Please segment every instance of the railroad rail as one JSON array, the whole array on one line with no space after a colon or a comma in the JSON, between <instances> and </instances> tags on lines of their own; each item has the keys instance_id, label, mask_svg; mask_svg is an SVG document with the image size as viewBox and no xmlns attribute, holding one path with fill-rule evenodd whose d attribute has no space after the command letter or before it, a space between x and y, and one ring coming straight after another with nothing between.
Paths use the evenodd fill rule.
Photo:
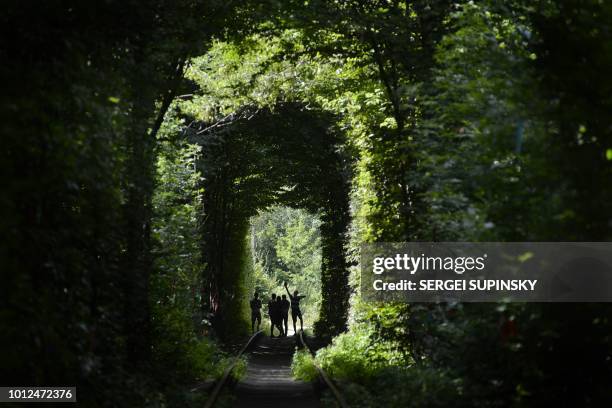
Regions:
<instances>
[{"instance_id":1,"label":"railroad rail","mask_svg":"<svg viewBox=\"0 0 612 408\"><path fill-rule=\"evenodd\" d=\"M217 399L220 392L223 387L227 381L231 372L235 367L239 360L242 355L258 336L259 336L263 333L262 329L251 336L249 339L236 356L230 365L227 367L219 381L216 384L204 407L207 408L212 408Z\"/></svg>"},{"instance_id":2,"label":"railroad rail","mask_svg":"<svg viewBox=\"0 0 612 408\"><path fill-rule=\"evenodd\" d=\"M313 363L319 373L320 376L330 389L341 408L349 408L348 404L340 392L338 388L329 377L321 367L313 361ZM303 332L301 329L299 332L299 337L300 341L304 348L310 352L313 358L315 354L311 349L304 340L303 336Z\"/></svg>"}]
</instances>

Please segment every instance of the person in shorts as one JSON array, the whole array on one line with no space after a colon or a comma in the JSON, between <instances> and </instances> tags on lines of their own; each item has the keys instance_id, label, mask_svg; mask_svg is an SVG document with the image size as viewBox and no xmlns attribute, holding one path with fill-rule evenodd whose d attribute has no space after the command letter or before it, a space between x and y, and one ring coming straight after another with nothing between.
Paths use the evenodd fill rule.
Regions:
<instances>
[{"instance_id":1,"label":"person in shorts","mask_svg":"<svg viewBox=\"0 0 612 408\"><path fill-rule=\"evenodd\" d=\"M253 299L250 300L251 317L252 327L252 332L259 331L260 326L261 322L261 313L262 303L257 292L255 292ZM255 322L257 322L257 330L255 330Z\"/></svg>"},{"instance_id":2,"label":"person in shorts","mask_svg":"<svg viewBox=\"0 0 612 408\"><path fill-rule=\"evenodd\" d=\"M297 334L296 327L296 321L299 317L300 323L300 327L303 332L303 320L302 313L300 309L300 303L301 299L305 298L305 296L299 294L298 290L294 291L293 296L288 289L287 282L285 282L284 286L291 302L291 311L292 319L293 323L294 333Z\"/></svg>"}]
</instances>

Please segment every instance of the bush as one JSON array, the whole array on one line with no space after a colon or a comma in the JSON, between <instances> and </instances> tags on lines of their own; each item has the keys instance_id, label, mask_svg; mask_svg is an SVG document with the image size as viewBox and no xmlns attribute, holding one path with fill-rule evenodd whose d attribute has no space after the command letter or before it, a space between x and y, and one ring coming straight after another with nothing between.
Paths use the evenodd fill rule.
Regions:
<instances>
[{"instance_id":1,"label":"bush","mask_svg":"<svg viewBox=\"0 0 612 408\"><path fill-rule=\"evenodd\" d=\"M318 351L315 361L337 382L350 405L356 407L432 407L461 406L463 387L462 382L447 371L431 367L415 365L410 358L400 351L395 342L380 339L371 326L363 323L357 323L347 332L336 337L331 345ZM294 357L292 366L295 377L301 379L308 379L308 370L314 369L314 362L298 352ZM335 406L334 400L329 395L323 397L324 405Z\"/></svg>"},{"instance_id":2,"label":"bush","mask_svg":"<svg viewBox=\"0 0 612 408\"><path fill-rule=\"evenodd\" d=\"M302 381L311 382L316 380L319 375L314 363L314 359L310 353L306 350L299 350L294 353L291 366L293 376L297 379Z\"/></svg>"},{"instance_id":3,"label":"bush","mask_svg":"<svg viewBox=\"0 0 612 408\"><path fill-rule=\"evenodd\" d=\"M154 309L155 337L154 335L153 353L154 361L161 377L170 382L211 379L220 377L231 360L221 351L216 343L211 339L206 337L200 338L195 334L191 319L185 311L175 307L163 307L158 305Z\"/></svg>"},{"instance_id":4,"label":"bush","mask_svg":"<svg viewBox=\"0 0 612 408\"><path fill-rule=\"evenodd\" d=\"M330 347L324 348L318 351L316 358L317 363L334 378L364 383L369 382L379 370L391 366L403 366L406 362L402 355L390 346L389 342L372 342L373 331L369 326L358 324L352 327L350 331L337 336Z\"/></svg>"}]
</instances>

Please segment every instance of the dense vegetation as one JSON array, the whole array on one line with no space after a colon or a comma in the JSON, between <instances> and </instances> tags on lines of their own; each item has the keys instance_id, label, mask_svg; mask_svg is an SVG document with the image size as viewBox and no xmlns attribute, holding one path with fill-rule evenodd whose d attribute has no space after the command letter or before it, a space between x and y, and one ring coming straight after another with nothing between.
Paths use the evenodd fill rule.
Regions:
<instances>
[{"instance_id":1,"label":"dense vegetation","mask_svg":"<svg viewBox=\"0 0 612 408\"><path fill-rule=\"evenodd\" d=\"M0 348L3 352L2 376L15 384L79 385L79 401L86 406L158 406L195 404L202 395L185 390L220 373L232 340L247 332L246 301L255 287L269 293L284 280L311 289L316 334L333 342L315 357L339 382L353 406L604 406L612 377L612 309L606 304L517 304L363 305L358 298L359 244L374 241L609 241L612 237L612 99L612 5L598 0L366 1L135 1L78 2L53 0L38 4L10 1L3 6L0 51L3 82L0 221ZM297 374L308 379L313 373L310 359L301 353L294 363Z\"/></svg>"},{"instance_id":2,"label":"dense vegetation","mask_svg":"<svg viewBox=\"0 0 612 408\"><path fill-rule=\"evenodd\" d=\"M269 299L272 294L285 294L283 282L290 282L292 286L290 290L298 289L306 298L301 301L301 309L304 315L304 325L310 328L317 318L321 303L321 240L319 230L321 224L317 217L303 210L286 207L274 207L267 211L253 217L251 221L251 249L254 261L254 268L252 274L252 282L249 286L253 291L257 291L265 299Z\"/></svg>"}]
</instances>

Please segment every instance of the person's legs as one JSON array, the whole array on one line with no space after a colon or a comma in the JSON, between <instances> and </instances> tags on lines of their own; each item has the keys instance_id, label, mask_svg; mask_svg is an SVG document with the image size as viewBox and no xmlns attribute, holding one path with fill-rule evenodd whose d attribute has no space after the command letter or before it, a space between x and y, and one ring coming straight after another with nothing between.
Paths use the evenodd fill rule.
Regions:
<instances>
[{"instance_id":1,"label":"person's legs","mask_svg":"<svg viewBox=\"0 0 612 408\"><path fill-rule=\"evenodd\" d=\"M278 317L275 317L274 322L275 323L273 323L275 327L279 332L278 338L279 337L282 335L282 331L279 327Z\"/></svg>"},{"instance_id":2,"label":"person's legs","mask_svg":"<svg viewBox=\"0 0 612 408\"><path fill-rule=\"evenodd\" d=\"M296 318L299 318L300 322L300 327L303 332L303 319L302 315L301 310L297 310L296 313Z\"/></svg>"},{"instance_id":3,"label":"person's legs","mask_svg":"<svg viewBox=\"0 0 612 408\"><path fill-rule=\"evenodd\" d=\"M277 328L279 331L279 336L280 338L283 334L283 329L282 324L280 318L277 318L276 323Z\"/></svg>"},{"instance_id":4,"label":"person's legs","mask_svg":"<svg viewBox=\"0 0 612 408\"><path fill-rule=\"evenodd\" d=\"M284 332L284 336L287 336L288 332L288 315L284 315L283 319L285 334Z\"/></svg>"},{"instance_id":5,"label":"person's legs","mask_svg":"<svg viewBox=\"0 0 612 408\"><path fill-rule=\"evenodd\" d=\"M292 316L292 321L294 330L294 334L296 334L297 333L296 328L296 313L293 309L291 314Z\"/></svg>"},{"instance_id":6,"label":"person's legs","mask_svg":"<svg viewBox=\"0 0 612 408\"><path fill-rule=\"evenodd\" d=\"M257 323L257 331L261 330L260 329L261 319L261 315L257 315L255 319Z\"/></svg>"}]
</instances>

